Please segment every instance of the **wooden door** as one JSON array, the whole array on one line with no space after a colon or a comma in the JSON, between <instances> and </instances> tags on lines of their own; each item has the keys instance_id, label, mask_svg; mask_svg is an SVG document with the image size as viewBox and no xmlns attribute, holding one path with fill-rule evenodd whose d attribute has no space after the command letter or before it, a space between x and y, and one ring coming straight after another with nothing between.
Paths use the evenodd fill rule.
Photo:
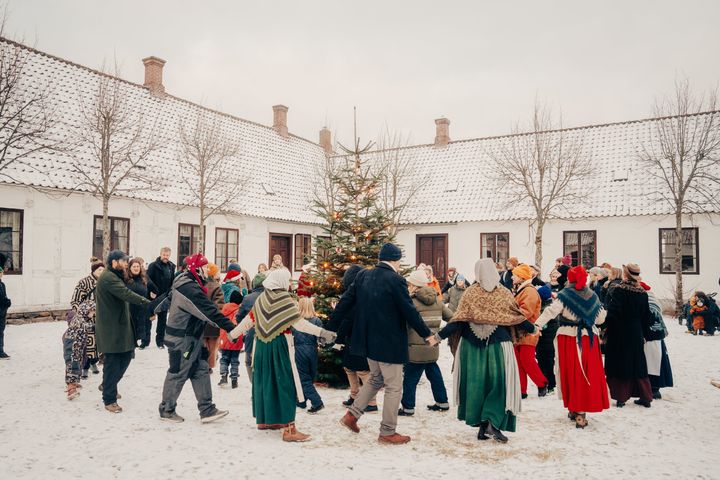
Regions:
<instances>
[{"instance_id":1,"label":"wooden door","mask_svg":"<svg viewBox=\"0 0 720 480\"><path fill-rule=\"evenodd\" d=\"M442 287L446 281L448 250L448 238L447 234L434 234L432 235L417 235L417 241L416 256L417 264L423 263L432 266L435 276Z\"/></svg>"},{"instance_id":2,"label":"wooden door","mask_svg":"<svg viewBox=\"0 0 720 480\"><path fill-rule=\"evenodd\" d=\"M292 250L292 238L290 234L281 234L271 233L269 243L269 258L268 267L271 266L274 255L278 254L282 257L284 266L290 269L292 266L292 258L291 254Z\"/></svg>"}]
</instances>

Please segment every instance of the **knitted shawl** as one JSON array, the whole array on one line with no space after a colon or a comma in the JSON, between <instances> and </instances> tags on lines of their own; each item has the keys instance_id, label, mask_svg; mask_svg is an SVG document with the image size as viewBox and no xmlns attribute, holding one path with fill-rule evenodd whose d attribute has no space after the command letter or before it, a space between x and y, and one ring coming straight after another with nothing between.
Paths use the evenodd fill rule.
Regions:
<instances>
[{"instance_id":1,"label":"knitted shawl","mask_svg":"<svg viewBox=\"0 0 720 480\"><path fill-rule=\"evenodd\" d=\"M569 284L568 287L558 292L557 297L568 310L574 314L577 319L577 330L577 341L579 346L582 347L582 334L584 328L589 336L590 346L592 347L594 336L592 328L600 313L602 306L597 295L591 289L586 286L580 290L576 290L573 284ZM565 319L560 323L575 323L569 321L569 319Z\"/></svg>"},{"instance_id":2,"label":"knitted shawl","mask_svg":"<svg viewBox=\"0 0 720 480\"><path fill-rule=\"evenodd\" d=\"M269 343L281 334L288 330L297 322L302 319L295 301L291 295L285 290L266 290L258 296L252 311L254 315L256 337L265 343Z\"/></svg>"}]
</instances>

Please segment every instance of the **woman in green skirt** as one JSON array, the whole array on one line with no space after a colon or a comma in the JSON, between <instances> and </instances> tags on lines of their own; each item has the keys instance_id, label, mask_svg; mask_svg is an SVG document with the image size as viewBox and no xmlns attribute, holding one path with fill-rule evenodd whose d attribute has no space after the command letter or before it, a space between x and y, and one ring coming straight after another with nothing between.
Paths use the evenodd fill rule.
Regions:
<instances>
[{"instance_id":1,"label":"woman in green skirt","mask_svg":"<svg viewBox=\"0 0 720 480\"><path fill-rule=\"evenodd\" d=\"M474 427L479 427L478 440L485 440L491 437L502 444L509 440L501 431L516 431L516 415L520 410L521 395L517 366L509 327L516 326L529 332L534 331L535 327L525 319L510 291L499 284L499 279L493 260L486 258L478 261L475 266L476 283L467 288L450 323L437 334L436 341L448 338L455 357L454 366L454 398L458 408L458 419Z\"/></svg>"},{"instance_id":2,"label":"woman in green skirt","mask_svg":"<svg viewBox=\"0 0 720 480\"><path fill-rule=\"evenodd\" d=\"M304 400L299 377L295 363L295 355L291 326L299 331L321 337L326 343L334 340L335 334L314 325L301 317L296 302L288 291L291 275L286 268L272 269L263 283L265 290L258 298L251 312L228 336L233 341L250 328L255 326L255 341L253 351L253 371L252 394L253 414L260 430L283 429L283 441L300 442L309 440L310 436L298 431L295 426L296 404Z\"/></svg>"}]
</instances>

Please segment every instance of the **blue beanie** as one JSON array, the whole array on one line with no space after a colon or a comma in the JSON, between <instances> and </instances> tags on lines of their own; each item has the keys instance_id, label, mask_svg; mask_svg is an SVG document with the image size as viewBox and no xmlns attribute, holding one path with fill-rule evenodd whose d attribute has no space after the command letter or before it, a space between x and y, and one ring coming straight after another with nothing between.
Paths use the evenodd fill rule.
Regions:
<instances>
[{"instance_id":1,"label":"blue beanie","mask_svg":"<svg viewBox=\"0 0 720 480\"><path fill-rule=\"evenodd\" d=\"M382 246L380 251L379 258L380 261L399 261L402 257L402 253L401 249L397 246L391 243L387 243Z\"/></svg>"},{"instance_id":2,"label":"blue beanie","mask_svg":"<svg viewBox=\"0 0 720 480\"><path fill-rule=\"evenodd\" d=\"M539 295L542 301L544 301L548 300L552 298L552 293L551 288L547 285L543 285L538 288L537 289Z\"/></svg>"}]
</instances>

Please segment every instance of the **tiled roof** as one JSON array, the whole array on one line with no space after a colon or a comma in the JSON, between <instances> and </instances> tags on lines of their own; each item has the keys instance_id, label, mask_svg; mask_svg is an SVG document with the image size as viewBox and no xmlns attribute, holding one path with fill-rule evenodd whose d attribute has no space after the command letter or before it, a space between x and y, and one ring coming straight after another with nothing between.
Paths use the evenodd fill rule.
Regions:
<instances>
[{"instance_id":1,"label":"tiled roof","mask_svg":"<svg viewBox=\"0 0 720 480\"><path fill-rule=\"evenodd\" d=\"M147 163L147 174L153 177L159 187L151 190L139 188L122 195L134 198L191 206L193 200L180 176L178 126L181 120L188 121L201 110L218 120L223 130L240 142L240 158L234 160L233 169L247 180L241 187L245 194L227 209L236 213L266 218L305 223L318 223L319 219L310 210L314 170L313 165L325 159L323 149L317 144L293 135L284 138L269 127L206 108L171 95L154 96L142 85L120 80L120 87L126 94L130 107L143 112L145 123L155 125L154 134L164 148L152 154ZM420 145L403 148L403 155L413 163L410 183L429 180L406 210L405 222L423 224L520 219L533 217L527 207L517 204L509 208L503 196L507 190L489 172L494 152L498 152L519 135L509 135L449 142L447 146ZM587 199L569 206L561 215L566 218L666 214L671 213L669 205L652 197L657 180L649 176L637 153L650 137L654 123L664 119L648 119L561 130L568 139L583 139L583 151L591 155L595 166L594 179L575 186ZM93 96L104 73L19 45L29 52L25 89L36 89L52 83L49 105L55 112L55 135L68 139L81 120L81 99ZM78 176L72 169L73 159L66 152L38 153L25 160L26 164L11 166L7 173L19 184L83 191ZM75 156L88 166L96 164L89 153L76 150ZM694 121L704 121L719 111L693 116ZM378 158L381 152L371 152L366 156ZM542 135L559 135L551 131Z\"/></svg>"}]
</instances>

